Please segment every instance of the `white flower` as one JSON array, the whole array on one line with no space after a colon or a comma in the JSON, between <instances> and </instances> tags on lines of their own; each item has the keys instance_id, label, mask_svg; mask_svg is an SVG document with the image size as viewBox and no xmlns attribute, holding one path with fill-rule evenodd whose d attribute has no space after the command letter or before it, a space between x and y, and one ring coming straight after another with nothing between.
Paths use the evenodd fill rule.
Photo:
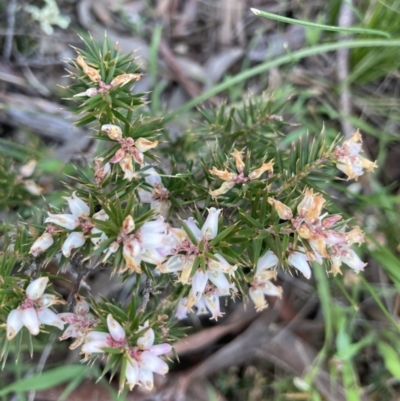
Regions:
<instances>
[{"instance_id":1,"label":"white flower","mask_svg":"<svg viewBox=\"0 0 400 401\"><path fill-rule=\"evenodd\" d=\"M57 303L63 303L65 302L50 294L44 294L45 289L48 281L48 277L41 277L30 283L26 289L26 298L18 308L11 311L10 312L7 318L7 339L10 340L14 338L22 328L24 325L32 335L37 335L40 331L40 324L54 326L60 329L64 327L64 322L53 312L47 307Z\"/></svg>"},{"instance_id":2,"label":"white flower","mask_svg":"<svg viewBox=\"0 0 400 401\"><path fill-rule=\"evenodd\" d=\"M310 266L308 262L308 259L305 253L303 253L295 251L295 252L290 253L288 260L289 264L296 268L298 270L303 274L305 278L309 279L311 276L311 270Z\"/></svg>"},{"instance_id":3,"label":"white flower","mask_svg":"<svg viewBox=\"0 0 400 401\"><path fill-rule=\"evenodd\" d=\"M66 240L65 241L62 246L62 252L65 257L69 258L72 250L80 247L84 245L85 241L85 240L84 236L82 232L73 232L68 235Z\"/></svg>"},{"instance_id":4,"label":"white flower","mask_svg":"<svg viewBox=\"0 0 400 401\"><path fill-rule=\"evenodd\" d=\"M35 241L30 249L29 253L33 255L34 256L36 256L41 253L48 249L54 242L52 235L48 233L44 233Z\"/></svg>"},{"instance_id":5,"label":"white flower","mask_svg":"<svg viewBox=\"0 0 400 401\"><path fill-rule=\"evenodd\" d=\"M372 162L365 158L359 155L362 148L362 138L358 129L350 139L344 141L342 146L338 146L335 150L336 162L336 167L347 175L349 179L356 179L363 174L364 170L371 172L377 167L376 162Z\"/></svg>"}]
</instances>

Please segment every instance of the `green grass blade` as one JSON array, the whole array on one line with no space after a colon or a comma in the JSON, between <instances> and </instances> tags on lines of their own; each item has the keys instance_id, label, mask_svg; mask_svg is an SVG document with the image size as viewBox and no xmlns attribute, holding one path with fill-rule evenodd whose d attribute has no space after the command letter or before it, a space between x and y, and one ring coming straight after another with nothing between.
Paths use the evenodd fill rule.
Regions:
<instances>
[{"instance_id":1,"label":"green grass blade","mask_svg":"<svg viewBox=\"0 0 400 401\"><path fill-rule=\"evenodd\" d=\"M212 97L250 78L264 73L272 68L295 62L307 57L340 49L347 48L380 47L400 47L400 40L394 40L380 39L378 40L356 40L323 44L309 48L299 50L273 60L269 60L257 66L247 70L213 87L187 103L164 118L164 122L172 121L177 116L188 111L192 108Z\"/></svg>"},{"instance_id":2,"label":"green grass blade","mask_svg":"<svg viewBox=\"0 0 400 401\"><path fill-rule=\"evenodd\" d=\"M328 25L314 23L306 21L294 19L263 11L257 9L251 8L251 10L255 15L274 20L291 24L321 29L322 30L347 33L370 34L374 35L383 36L390 39L391 35L387 32L383 32L385 31L371 29L350 27L340 27Z\"/></svg>"}]
</instances>

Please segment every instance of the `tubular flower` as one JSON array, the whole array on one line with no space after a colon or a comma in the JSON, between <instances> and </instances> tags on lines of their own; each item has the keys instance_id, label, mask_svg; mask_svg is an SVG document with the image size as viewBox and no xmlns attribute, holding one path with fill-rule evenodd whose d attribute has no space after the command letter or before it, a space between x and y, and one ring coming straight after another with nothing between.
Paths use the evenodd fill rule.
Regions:
<instances>
[{"instance_id":1,"label":"tubular flower","mask_svg":"<svg viewBox=\"0 0 400 401\"><path fill-rule=\"evenodd\" d=\"M236 292L236 288L228 277L233 275L237 266L232 266L220 253L213 253L213 257L205 257L206 265L206 270L199 268L193 273L193 264L197 256L201 255L202 251L211 252L209 242L217 236L218 232L218 218L222 209L210 208L207 218L201 230L193 218L184 221L197 243L193 243L187 235L182 236L171 251L171 256L157 268L163 273L179 273L178 282L191 285L191 289L185 306L189 310L198 302L203 299L214 318L220 317L218 296L226 296ZM199 248L201 242L202 249Z\"/></svg>"},{"instance_id":2,"label":"tubular flower","mask_svg":"<svg viewBox=\"0 0 400 401\"><path fill-rule=\"evenodd\" d=\"M105 353L104 348L118 348L123 350L124 356L123 357L126 364L125 375L125 379L131 391L137 384L144 386L147 390L151 390L154 385L153 376L154 372L165 376L169 369L168 366L159 356L169 353L172 349L170 345L166 343L154 345L155 335L154 331L149 325L147 320L143 326L139 326L138 334L142 336L138 338L135 347L129 344L124 330L120 323L115 320L110 313L107 318L108 333L92 331L87 334L85 342L82 347L81 352L88 356L94 353Z\"/></svg>"},{"instance_id":3,"label":"tubular flower","mask_svg":"<svg viewBox=\"0 0 400 401\"><path fill-rule=\"evenodd\" d=\"M64 323L49 307L57 303L64 304L65 302L53 295L44 293L48 281L48 277L41 277L31 282L26 289L26 297L19 307L11 311L10 312L7 318L7 339L10 340L14 338L22 328L25 325L31 334L35 335L39 334L41 324L53 326L63 330Z\"/></svg>"},{"instance_id":4,"label":"tubular flower","mask_svg":"<svg viewBox=\"0 0 400 401\"><path fill-rule=\"evenodd\" d=\"M275 254L271 251L267 251L263 256L259 258L256 268L256 273L253 279L249 293L250 298L253 300L257 311L261 311L269 306L267 305L264 295L271 296L281 297L282 292L282 288L274 285L270 280L276 278L277 272L269 270L276 267L279 261Z\"/></svg>"},{"instance_id":5,"label":"tubular flower","mask_svg":"<svg viewBox=\"0 0 400 401\"><path fill-rule=\"evenodd\" d=\"M281 202L270 197L269 199L268 197L268 203L272 205L275 209L277 212L280 219L287 220L291 220L293 216L292 211L289 207L285 205Z\"/></svg>"},{"instance_id":6,"label":"tubular flower","mask_svg":"<svg viewBox=\"0 0 400 401\"><path fill-rule=\"evenodd\" d=\"M92 223L89 217L90 209L88 205L73 192L72 196L66 198L71 214L56 214L48 213L49 217L45 218L45 223L51 223L66 229L72 231L67 237L62 246L61 250L64 256L69 258L73 250L83 246L86 241L86 237L90 234L97 235L90 240L97 246L108 237L104 233L95 227L95 223ZM57 231L52 225L46 227L47 232L38 238L32 246L30 253L36 256L52 245L53 241L51 234ZM105 221L110 217L102 210L92 215L93 219ZM78 228L82 231L73 231Z\"/></svg>"},{"instance_id":7,"label":"tubular flower","mask_svg":"<svg viewBox=\"0 0 400 401\"><path fill-rule=\"evenodd\" d=\"M234 159L236 168L236 172L226 170L219 170L215 167L208 171L213 175L224 181L219 189L209 192L214 200L219 196L226 193L236 185L245 183L252 180L258 179L263 173L267 171L271 173L273 172L273 162L264 163L258 168L249 173L247 177L244 174L245 163L243 161L243 156L242 158L243 151L239 151L235 149L231 155Z\"/></svg>"},{"instance_id":8,"label":"tubular flower","mask_svg":"<svg viewBox=\"0 0 400 401\"><path fill-rule=\"evenodd\" d=\"M58 316L63 322L70 324L59 339L61 341L70 338L75 338L75 340L69 347L70 349L74 349L81 345L85 340L88 333L95 327L98 322L94 315L89 312L90 308L88 303L80 296L75 294L76 304L74 310L75 313L59 313Z\"/></svg>"},{"instance_id":9,"label":"tubular flower","mask_svg":"<svg viewBox=\"0 0 400 401\"><path fill-rule=\"evenodd\" d=\"M168 228L162 216L155 220L149 221L143 224L139 229L135 230L135 224L132 216L127 216L124 221L116 241L112 243L108 249L105 258L102 260L105 261L122 246L122 254L126 264L121 269L122 272L126 270L133 272L141 273L141 269L140 265L142 261L150 263L158 266L170 252L172 246L171 239L167 234Z\"/></svg>"},{"instance_id":10,"label":"tubular flower","mask_svg":"<svg viewBox=\"0 0 400 401\"><path fill-rule=\"evenodd\" d=\"M101 81L101 76L99 72L95 69L89 66L81 55L79 55L76 60L77 64L81 67L83 71L89 78L91 80L97 83Z\"/></svg>"},{"instance_id":11,"label":"tubular flower","mask_svg":"<svg viewBox=\"0 0 400 401\"><path fill-rule=\"evenodd\" d=\"M120 127L112 124L106 124L101 127L101 131L106 133L112 140L117 142L120 144L120 148L116 152L110 161L110 163L119 163L121 168L124 173L124 179L130 181L135 178L139 178L134 169L133 161L142 166L144 166L144 153L158 145L158 141L153 141L143 138L134 139L130 137L124 138Z\"/></svg>"},{"instance_id":12,"label":"tubular flower","mask_svg":"<svg viewBox=\"0 0 400 401\"><path fill-rule=\"evenodd\" d=\"M144 203L149 203L151 208L153 209L165 218L168 216L170 205L170 201L168 200L169 194L168 190L164 187L160 176L155 169L151 167L142 173L146 174L145 178L145 182L151 186L153 190L149 191L141 188L138 189L138 193L140 201Z\"/></svg>"},{"instance_id":13,"label":"tubular flower","mask_svg":"<svg viewBox=\"0 0 400 401\"><path fill-rule=\"evenodd\" d=\"M372 162L362 156L359 155L362 147L362 138L358 129L350 139L344 141L342 146L339 146L335 148L336 167L347 175L349 179L356 179L364 173L364 168L367 172L371 172L377 167L376 162Z\"/></svg>"},{"instance_id":14,"label":"tubular flower","mask_svg":"<svg viewBox=\"0 0 400 401\"><path fill-rule=\"evenodd\" d=\"M356 225L350 232L345 232L344 228L336 229L332 227L341 220L341 216L337 215L327 216L326 213L321 215L325 200L321 194L314 193L312 189L307 188L304 193L303 198L297 208L298 216L291 221L294 228L303 241L307 241L313 251L303 251L303 256L292 256L297 264L303 268L303 273L308 271L304 258L310 261L316 261L321 264L324 257L331 263L332 268L331 272L334 274L340 273L340 266L343 261L356 271L362 270L365 265L349 247L356 243L361 244L364 240L364 236L361 230Z\"/></svg>"}]
</instances>

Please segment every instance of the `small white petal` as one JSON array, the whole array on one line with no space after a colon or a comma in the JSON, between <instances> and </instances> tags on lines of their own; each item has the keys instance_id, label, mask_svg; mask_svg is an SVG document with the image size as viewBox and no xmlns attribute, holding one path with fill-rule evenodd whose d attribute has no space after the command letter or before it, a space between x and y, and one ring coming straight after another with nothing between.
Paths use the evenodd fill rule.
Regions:
<instances>
[{"instance_id":1,"label":"small white petal","mask_svg":"<svg viewBox=\"0 0 400 401\"><path fill-rule=\"evenodd\" d=\"M71 233L70 233L65 241L62 246L62 252L65 257L69 258L72 250L80 247L85 244L85 239L83 233L81 232L73 232Z\"/></svg>"},{"instance_id":2,"label":"small white petal","mask_svg":"<svg viewBox=\"0 0 400 401\"><path fill-rule=\"evenodd\" d=\"M27 308L21 310L21 318L23 323L25 327L27 327L31 334L35 335L39 334L40 330L40 324L37 313L34 308Z\"/></svg>"},{"instance_id":3,"label":"small white petal","mask_svg":"<svg viewBox=\"0 0 400 401\"><path fill-rule=\"evenodd\" d=\"M28 298L32 300L36 300L40 298L43 294L46 288L49 278L47 277L41 277L31 282L26 289L26 294Z\"/></svg>"},{"instance_id":4,"label":"small white petal","mask_svg":"<svg viewBox=\"0 0 400 401\"><path fill-rule=\"evenodd\" d=\"M23 323L21 315L21 310L19 309L14 309L8 314L7 321L7 339L10 340L14 338L16 336L23 326Z\"/></svg>"}]
</instances>

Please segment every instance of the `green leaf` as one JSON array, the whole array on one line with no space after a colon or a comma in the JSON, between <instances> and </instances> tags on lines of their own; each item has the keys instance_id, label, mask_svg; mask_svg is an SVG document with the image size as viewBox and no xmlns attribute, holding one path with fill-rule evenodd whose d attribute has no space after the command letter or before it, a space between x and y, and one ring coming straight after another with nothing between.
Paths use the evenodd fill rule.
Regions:
<instances>
[{"instance_id":1,"label":"green leaf","mask_svg":"<svg viewBox=\"0 0 400 401\"><path fill-rule=\"evenodd\" d=\"M398 380L400 380L400 361L399 356L395 349L386 343L382 342L378 342L378 349L384 360L385 365L388 371Z\"/></svg>"},{"instance_id":2,"label":"green leaf","mask_svg":"<svg viewBox=\"0 0 400 401\"><path fill-rule=\"evenodd\" d=\"M85 376L89 369L88 367L80 365L68 365L55 368L51 370L31 376L27 378L21 379L5 387L0 390L0 396L4 396L12 392L19 392L45 390L67 381L74 379L78 376Z\"/></svg>"},{"instance_id":3,"label":"green leaf","mask_svg":"<svg viewBox=\"0 0 400 401\"><path fill-rule=\"evenodd\" d=\"M257 9L251 8L251 10L255 15L274 20L291 24L298 25L320 29L330 31L349 33L370 34L379 36L383 36L390 39L391 35L387 32L378 30L362 28L346 27L340 27L321 24L314 23L306 21L294 19L263 11Z\"/></svg>"}]
</instances>

